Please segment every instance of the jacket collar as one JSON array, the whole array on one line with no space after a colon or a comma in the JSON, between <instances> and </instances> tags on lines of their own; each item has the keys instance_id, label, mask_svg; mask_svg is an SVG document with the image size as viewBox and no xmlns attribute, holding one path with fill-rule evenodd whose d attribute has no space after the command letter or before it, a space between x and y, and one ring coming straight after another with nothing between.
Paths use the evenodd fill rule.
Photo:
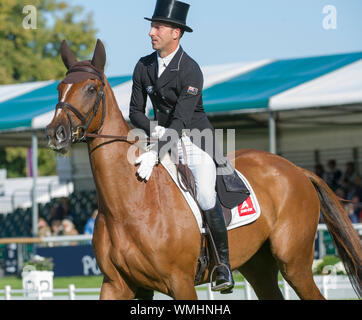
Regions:
<instances>
[{"instance_id":1,"label":"jacket collar","mask_svg":"<svg viewBox=\"0 0 362 320\"><path fill-rule=\"evenodd\" d=\"M148 66L148 73L152 81L156 85L156 89L162 88L164 86L169 82L177 75L177 71L181 70L180 69L180 66L184 52L182 47L180 45L180 47L175 55L165 69L160 78L157 78L158 72L158 67L157 52L153 53L152 61Z\"/></svg>"}]
</instances>

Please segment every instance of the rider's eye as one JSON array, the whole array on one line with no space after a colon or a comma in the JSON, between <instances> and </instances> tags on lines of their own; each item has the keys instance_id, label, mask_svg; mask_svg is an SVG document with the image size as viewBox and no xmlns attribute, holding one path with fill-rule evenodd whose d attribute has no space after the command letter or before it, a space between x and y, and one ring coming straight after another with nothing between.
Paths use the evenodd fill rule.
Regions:
<instances>
[{"instance_id":1,"label":"rider's eye","mask_svg":"<svg viewBox=\"0 0 362 320\"><path fill-rule=\"evenodd\" d=\"M88 89L88 93L91 94L97 93L95 92L97 91L96 87L92 86L91 85Z\"/></svg>"}]
</instances>

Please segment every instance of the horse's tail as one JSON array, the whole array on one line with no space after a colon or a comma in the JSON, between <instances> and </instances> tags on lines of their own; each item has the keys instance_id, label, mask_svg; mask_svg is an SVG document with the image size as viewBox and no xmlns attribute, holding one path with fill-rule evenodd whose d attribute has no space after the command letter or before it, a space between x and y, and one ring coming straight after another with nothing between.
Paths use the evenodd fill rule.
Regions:
<instances>
[{"instance_id":1,"label":"horse's tail","mask_svg":"<svg viewBox=\"0 0 362 320\"><path fill-rule=\"evenodd\" d=\"M359 236L352 224L348 216L337 197L334 193L322 179L308 170L302 169L305 175L310 179L317 191L321 205L321 209L324 220L331 235L335 246L340 257L343 263L351 283L355 291L360 299L362 296L361 282L362 276L362 250Z\"/></svg>"}]
</instances>

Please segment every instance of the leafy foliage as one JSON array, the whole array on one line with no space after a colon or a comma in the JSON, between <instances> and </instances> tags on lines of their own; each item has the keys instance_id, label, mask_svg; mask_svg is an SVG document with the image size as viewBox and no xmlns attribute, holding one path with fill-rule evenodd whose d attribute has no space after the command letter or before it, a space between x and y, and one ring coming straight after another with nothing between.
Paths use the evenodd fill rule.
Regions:
<instances>
[{"instance_id":1,"label":"leafy foliage","mask_svg":"<svg viewBox=\"0 0 362 320\"><path fill-rule=\"evenodd\" d=\"M18 147L8 147L6 148L0 148L0 168L4 168L7 169L7 178L26 177L27 175L27 166L26 162L27 150L26 148ZM38 164L39 176L45 176L56 175L56 157L54 152L50 149L38 148Z\"/></svg>"},{"instance_id":2,"label":"leafy foliage","mask_svg":"<svg viewBox=\"0 0 362 320\"><path fill-rule=\"evenodd\" d=\"M80 6L72 6L63 1L55 0L1 0L0 5L0 84L5 84L40 80L59 79L64 76L64 66L59 55L61 40L66 39L71 48L77 55L81 59L87 59L93 51L95 43L95 36L96 30L93 26L92 14L83 15L83 8ZM37 19L36 29L25 29L23 26L23 19L28 15L22 11L25 5L33 5L36 9L36 15Z\"/></svg>"},{"instance_id":3,"label":"leafy foliage","mask_svg":"<svg viewBox=\"0 0 362 320\"><path fill-rule=\"evenodd\" d=\"M62 39L66 39L70 47L80 60L89 58L93 51L96 40L96 30L93 25L92 13L84 13L83 7L71 5L64 1L58 0L0 0L0 84L18 83L32 81L37 81L64 78L65 68L59 54ZM8 178L27 176L26 159L26 148L0 148L0 168L6 168ZM56 174L56 163L54 153L44 149L39 149L38 155L39 175L43 176ZM36 29L24 29L23 21L29 13L23 13L23 9L27 4L36 7Z\"/></svg>"},{"instance_id":4,"label":"leafy foliage","mask_svg":"<svg viewBox=\"0 0 362 320\"><path fill-rule=\"evenodd\" d=\"M31 259L29 260L24 263L24 268L28 267L35 267L33 268L37 271L52 271L54 266L54 263L53 263L51 258L46 258L36 255Z\"/></svg>"},{"instance_id":5,"label":"leafy foliage","mask_svg":"<svg viewBox=\"0 0 362 320\"><path fill-rule=\"evenodd\" d=\"M342 263L340 259L336 256L330 255L328 255L323 258L324 259L314 260L312 268L314 274L319 275L323 275L330 272L333 269L337 275L341 274L341 275L345 274L345 271Z\"/></svg>"}]
</instances>

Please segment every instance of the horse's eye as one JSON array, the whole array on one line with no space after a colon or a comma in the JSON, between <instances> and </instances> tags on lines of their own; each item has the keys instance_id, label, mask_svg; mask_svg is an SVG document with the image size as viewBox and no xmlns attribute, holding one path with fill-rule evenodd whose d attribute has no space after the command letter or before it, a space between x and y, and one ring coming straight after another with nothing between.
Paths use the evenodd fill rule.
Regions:
<instances>
[{"instance_id":1,"label":"horse's eye","mask_svg":"<svg viewBox=\"0 0 362 320\"><path fill-rule=\"evenodd\" d=\"M88 93L91 94L95 94L97 90L96 87L92 86L91 85L88 89Z\"/></svg>"}]
</instances>

